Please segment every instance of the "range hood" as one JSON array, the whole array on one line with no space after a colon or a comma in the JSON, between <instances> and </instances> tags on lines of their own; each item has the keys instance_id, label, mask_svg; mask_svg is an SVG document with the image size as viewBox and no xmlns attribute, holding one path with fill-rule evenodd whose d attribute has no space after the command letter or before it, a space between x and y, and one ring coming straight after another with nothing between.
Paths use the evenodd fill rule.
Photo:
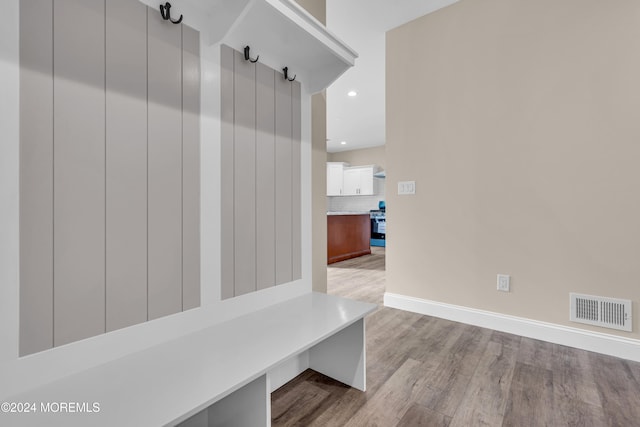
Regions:
<instances>
[{"instance_id":1,"label":"range hood","mask_svg":"<svg viewBox=\"0 0 640 427\"><path fill-rule=\"evenodd\" d=\"M375 178L379 178L383 179L386 178L386 172L387 171L383 170L379 172L378 172L373 175Z\"/></svg>"}]
</instances>

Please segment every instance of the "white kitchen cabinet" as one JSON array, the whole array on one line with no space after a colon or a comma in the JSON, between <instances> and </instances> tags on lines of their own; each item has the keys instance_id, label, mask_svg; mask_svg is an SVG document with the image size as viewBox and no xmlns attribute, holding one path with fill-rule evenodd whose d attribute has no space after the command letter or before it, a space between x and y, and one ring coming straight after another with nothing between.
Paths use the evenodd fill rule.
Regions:
<instances>
[{"instance_id":1,"label":"white kitchen cabinet","mask_svg":"<svg viewBox=\"0 0 640 427\"><path fill-rule=\"evenodd\" d=\"M374 195L374 173L377 172L377 168L372 165L366 166L350 167L344 168L343 175L343 195Z\"/></svg>"},{"instance_id":2,"label":"white kitchen cabinet","mask_svg":"<svg viewBox=\"0 0 640 427\"><path fill-rule=\"evenodd\" d=\"M374 174L378 170L373 166L368 166L361 169L360 174L360 182L359 195L374 195Z\"/></svg>"},{"instance_id":3,"label":"white kitchen cabinet","mask_svg":"<svg viewBox=\"0 0 640 427\"><path fill-rule=\"evenodd\" d=\"M348 165L347 163L337 162L327 162L327 196L338 196L343 195L344 190L343 186L344 181L343 172Z\"/></svg>"},{"instance_id":4,"label":"white kitchen cabinet","mask_svg":"<svg viewBox=\"0 0 640 427\"><path fill-rule=\"evenodd\" d=\"M344 195L358 195L360 187L360 168L346 168L343 172L343 185Z\"/></svg>"}]
</instances>

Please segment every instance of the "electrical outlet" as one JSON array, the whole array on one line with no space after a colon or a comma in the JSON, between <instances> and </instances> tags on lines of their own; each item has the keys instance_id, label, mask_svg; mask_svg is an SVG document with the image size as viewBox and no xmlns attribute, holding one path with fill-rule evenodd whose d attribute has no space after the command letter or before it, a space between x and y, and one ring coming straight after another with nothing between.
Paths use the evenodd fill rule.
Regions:
<instances>
[{"instance_id":1,"label":"electrical outlet","mask_svg":"<svg viewBox=\"0 0 640 427\"><path fill-rule=\"evenodd\" d=\"M401 181L403 182L398 182L398 195L411 195L415 194L415 181Z\"/></svg>"},{"instance_id":2,"label":"electrical outlet","mask_svg":"<svg viewBox=\"0 0 640 427\"><path fill-rule=\"evenodd\" d=\"M510 290L510 276L508 275L498 274L497 277L497 290L500 291L505 292L509 292Z\"/></svg>"}]
</instances>

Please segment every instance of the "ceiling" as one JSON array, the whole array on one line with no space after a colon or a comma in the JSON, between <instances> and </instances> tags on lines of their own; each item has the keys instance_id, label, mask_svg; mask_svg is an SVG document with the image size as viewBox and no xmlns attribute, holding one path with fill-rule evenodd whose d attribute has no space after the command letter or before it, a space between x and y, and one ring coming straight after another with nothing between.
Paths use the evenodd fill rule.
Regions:
<instances>
[{"instance_id":1,"label":"ceiling","mask_svg":"<svg viewBox=\"0 0 640 427\"><path fill-rule=\"evenodd\" d=\"M412 20L458 1L459 0L326 0L327 28L357 52L359 56L354 67L350 69L327 89L327 152L336 152L385 145L385 32ZM358 94L353 97L348 96L349 91L354 91Z\"/></svg>"}]
</instances>

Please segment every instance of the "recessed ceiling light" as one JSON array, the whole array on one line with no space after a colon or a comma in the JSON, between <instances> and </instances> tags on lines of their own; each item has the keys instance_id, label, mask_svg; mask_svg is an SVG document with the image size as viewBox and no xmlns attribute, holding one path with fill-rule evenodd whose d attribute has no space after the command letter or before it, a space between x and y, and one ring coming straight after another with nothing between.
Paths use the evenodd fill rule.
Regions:
<instances>
[{"instance_id":1,"label":"recessed ceiling light","mask_svg":"<svg viewBox=\"0 0 640 427\"><path fill-rule=\"evenodd\" d=\"M357 92L353 90L351 91L349 91L347 95L350 97L354 97L357 96Z\"/></svg>"},{"instance_id":2,"label":"recessed ceiling light","mask_svg":"<svg viewBox=\"0 0 640 427\"><path fill-rule=\"evenodd\" d=\"M345 145L348 143L345 141L341 141L341 145Z\"/></svg>"}]
</instances>

